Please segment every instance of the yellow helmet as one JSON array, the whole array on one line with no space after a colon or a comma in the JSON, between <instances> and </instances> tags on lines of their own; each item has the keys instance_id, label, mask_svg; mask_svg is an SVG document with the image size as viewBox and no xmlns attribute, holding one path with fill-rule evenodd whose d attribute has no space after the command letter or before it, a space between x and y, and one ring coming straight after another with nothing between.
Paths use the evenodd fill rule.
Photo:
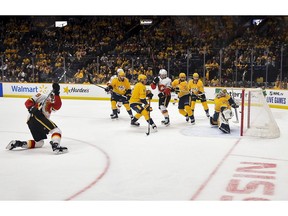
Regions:
<instances>
[{"instance_id":1,"label":"yellow helmet","mask_svg":"<svg viewBox=\"0 0 288 216\"><path fill-rule=\"evenodd\" d=\"M186 79L186 74L184 73L180 73L179 76L179 78L183 78Z\"/></svg>"},{"instance_id":2,"label":"yellow helmet","mask_svg":"<svg viewBox=\"0 0 288 216\"><path fill-rule=\"evenodd\" d=\"M122 69L122 71L119 71L118 74L119 77L125 77L125 73Z\"/></svg>"},{"instance_id":3,"label":"yellow helmet","mask_svg":"<svg viewBox=\"0 0 288 216\"><path fill-rule=\"evenodd\" d=\"M147 76L143 74L139 74L138 77L138 81L140 81L147 80Z\"/></svg>"},{"instance_id":4,"label":"yellow helmet","mask_svg":"<svg viewBox=\"0 0 288 216\"><path fill-rule=\"evenodd\" d=\"M117 69L117 74L121 73L119 72L123 72L125 71L121 68Z\"/></svg>"},{"instance_id":5,"label":"yellow helmet","mask_svg":"<svg viewBox=\"0 0 288 216\"><path fill-rule=\"evenodd\" d=\"M199 74L198 73L194 73L193 76L193 78L199 78Z\"/></svg>"}]
</instances>

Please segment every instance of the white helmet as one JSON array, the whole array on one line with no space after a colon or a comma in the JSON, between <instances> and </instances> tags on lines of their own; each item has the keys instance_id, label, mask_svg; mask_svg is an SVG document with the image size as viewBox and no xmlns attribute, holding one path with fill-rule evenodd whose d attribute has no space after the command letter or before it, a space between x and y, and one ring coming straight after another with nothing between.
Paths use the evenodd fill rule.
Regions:
<instances>
[{"instance_id":1,"label":"white helmet","mask_svg":"<svg viewBox=\"0 0 288 216\"><path fill-rule=\"evenodd\" d=\"M163 79L167 77L167 71L164 69L160 69L159 74L160 78Z\"/></svg>"},{"instance_id":2,"label":"white helmet","mask_svg":"<svg viewBox=\"0 0 288 216\"><path fill-rule=\"evenodd\" d=\"M124 70L122 68L118 68L120 69L117 69L117 74L119 74L119 72L123 72L124 74Z\"/></svg>"}]
</instances>

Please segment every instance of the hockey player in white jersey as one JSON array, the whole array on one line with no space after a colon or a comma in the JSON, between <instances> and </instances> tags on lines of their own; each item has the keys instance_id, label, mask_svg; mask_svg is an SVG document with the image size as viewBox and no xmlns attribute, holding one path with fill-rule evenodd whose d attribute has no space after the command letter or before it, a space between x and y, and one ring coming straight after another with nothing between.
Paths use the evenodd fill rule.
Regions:
<instances>
[{"instance_id":1,"label":"hockey player in white jersey","mask_svg":"<svg viewBox=\"0 0 288 216\"><path fill-rule=\"evenodd\" d=\"M171 80L167 75L167 71L164 69L160 69L159 74L158 76L154 78L152 83L151 84L151 88L154 89L158 88L159 94L158 93L159 101L159 108L161 112L164 117L164 120L161 121L161 123L167 126L170 124L169 114L167 108L171 99Z\"/></svg>"}]
</instances>

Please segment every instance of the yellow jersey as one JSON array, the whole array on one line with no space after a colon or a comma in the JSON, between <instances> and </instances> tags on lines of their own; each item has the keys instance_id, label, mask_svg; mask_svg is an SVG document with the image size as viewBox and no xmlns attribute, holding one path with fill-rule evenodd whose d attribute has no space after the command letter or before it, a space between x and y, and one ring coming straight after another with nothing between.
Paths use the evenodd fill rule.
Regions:
<instances>
[{"instance_id":1,"label":"yellow jersey","mask_svg":"<svg viewBox=\"0 0 288 216\"><path fill-rule=\"evenodd\" d=\"M188 83L189 89L193 94L197 95L203 93L204 93L204 89L203 82L200 80L196 81L198 82L196 84L192 78Z\"/></svg>"},{"instance_id":2,"label":"yellow jersey","mask_svg":"<svg viewBox=\"0 0 288 216\"><path fill-rule=\"evenodd\" d=\"M171 84L174 89L178 87L179 89L178 97L181 98L182 96L190 94L189 90L188 83L187 81L182 81L181 83L180 79L176 79L171 83L173 84Z\"/></svg>"},{"instance_id":3,"label":"yellow jersey","mask_svg":"<svg viewBox=\"0 0 288 216\"><path fill-rule=\"evenodd\" d=\"M110 84L112 87L114 92L120 94L120 95L124 95L125 94L127 90L131 88L129 80L128 80L125 76L124 81L121 81L117 78L119 77L114 77L116 78L113 78Z\"/></svg>"},{"instance_id":4,"label":"yellow jersey","mask_svg":"<svg viewBox=\"0 0 288 216\"><path fill-rule=\"evenodd\" d=\"M143 83L139 82L134 86L134 89L133 89L131 97L129 101L130 104L135 103L142 103L141 100L146 99L146 87Z\"/></svg>"},{"instance_id":5,"label":"yellow jersey","mask_svg":"<svg viewBox=\"0 0 288 216\"><path fill-rule=\"evenodd\" d=\"M229 104L229 99L231 98L229 94L227 94L223 97L219 97L221 98L215 97L214 101L215 105L214 109L216 112L220 112L221 111L221 107L228 107L226 108L231 109L230 102Z\"/></svg>"}]
</instances>

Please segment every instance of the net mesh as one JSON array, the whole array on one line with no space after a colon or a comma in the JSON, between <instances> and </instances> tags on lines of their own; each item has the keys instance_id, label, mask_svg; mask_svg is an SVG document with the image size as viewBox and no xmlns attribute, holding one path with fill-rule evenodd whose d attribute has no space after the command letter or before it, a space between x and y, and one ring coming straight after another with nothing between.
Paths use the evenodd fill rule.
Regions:
<instances>
[{"instance_id":1,"label":"net mesh","mask_svg":"<svg viewBox=\"0 0 288 216\"><path fill-rule=\"evenodd\" d=\"M246 90L245 93L245 101L243 105L242 104L242 109L244 109L243 116L243 136L250 136L266 138L278 138L280 135L280 131L278 126L274 118L270 108L267 103L263 93L262 89L258 89Z\"/></svg>"}]
</instances>

